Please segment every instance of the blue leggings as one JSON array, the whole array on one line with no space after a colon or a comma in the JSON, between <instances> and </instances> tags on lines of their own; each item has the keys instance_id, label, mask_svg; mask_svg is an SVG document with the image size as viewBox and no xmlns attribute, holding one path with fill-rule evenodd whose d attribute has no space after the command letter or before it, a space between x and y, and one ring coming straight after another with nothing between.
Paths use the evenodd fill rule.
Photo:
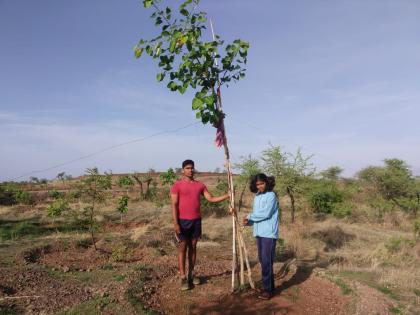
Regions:
<instances>
[{"instance_id":1,"label":"blue leggings","mask_svg":"<svg viewBox=\"0 0 420 315\"><path fill-rule=\"evenodd\" d=\"M259 260L262 270L262 283L265 290L271 294L274 292L275 285L274 284L274 279L273 264L275 255L276 239L256 236L257 243Z\"/></svg>"}]
</instances>

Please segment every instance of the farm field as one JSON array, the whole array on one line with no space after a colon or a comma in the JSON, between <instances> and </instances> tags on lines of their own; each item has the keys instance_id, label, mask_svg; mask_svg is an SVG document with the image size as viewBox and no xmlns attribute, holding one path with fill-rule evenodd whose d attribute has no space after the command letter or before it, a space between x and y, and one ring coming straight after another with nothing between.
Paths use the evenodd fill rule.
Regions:
<instances>
[{"instance_id":1,"label":"farm field","mask_svg":"<svg viewBox=\"0 0 420 315\"><path fill-rule=\"evenodd\" d=\"M293 225L288 218L289 204L285 198L281 198L282 209L281 238L278 244L275 264L276 294L270 301L258 300L254 291L247 287L238 288L235 293L231 293L232 236L230 216L226 215L222 206L217 209L203 209L203 235L198 247L197 272L203 283L187 291L180 291L177 270L177 243L174 237L169 200L165 195L167 189L160 182L155 188L162 194L153 200L141 200L137 186L127 190L130 200L127 213L122 216L115 210L119 197L126 191L113 184L104 204L98 207L95 217L98 226L95 235L96 250L92 245L91 236L86 226L77 220L77 212L85 206L83 199L73 199L68 212L56 217L47 216L47 206L54 201L48 191L58 191L67 195L80 179L74 179L65 183L59 181L24 188L40 198L34 205L0 206L0 314L314 314L419 314L420 301L419 282L419 244L412 241L413 233L404 226L404 217L388 218L381 224L329 217L320 220L301 212ZM250 227L243 231L248 248L253 277L258 286L261 278L255 242ZM225 174L201 173L197 177L213 191L224 178ZM246 191L240 218L250 211L251 194ZM401 222L399 228L387 223L393 220ZM113 182L117 182L118 176L113 174Z\"/></svg>"}]
</instances>

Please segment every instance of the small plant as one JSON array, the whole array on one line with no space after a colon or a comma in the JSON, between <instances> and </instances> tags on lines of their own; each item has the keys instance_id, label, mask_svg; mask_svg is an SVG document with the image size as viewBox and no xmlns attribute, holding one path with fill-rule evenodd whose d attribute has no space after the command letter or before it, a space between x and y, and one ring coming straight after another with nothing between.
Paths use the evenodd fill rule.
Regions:
<instances>
[{"instance_id":1,"label":"small plant","mask_svg":"<svg viewBox=\"0 0 420 315\"><path fill-rule=\"evenodd\" d=\"M120 262L124 261L129 258L132 254L132 250L130 250L127 246L123 245L121 245L114 249L113 250L111 256L114 262Z\"/></svg>"},{"instance_id":2,"label":"small plant","mask_svg":"<svg viewBox=\"0 0 420 315\"><path fill-rule=\"evenodd\" d=\"M91 236L92 244L97 251L96 243L95 240L94 235L98 227L98 224L95 218L95 214L97 209L97 205L105 202L108 190L112 188L112 173L106 173L102 176L96 167L94 168L87 169L86 174L87 175L81 182L80 191L82 195L86 200L89 204L84 209L83 213L88 223L89 229Z\"/></svg>"},{"instance_id":3,"label":"small plant","mask_svg":"<svg viewBox=\"0 0 420 315\"><path fill-rule=\"evenodd\" d=\"M126 195L122 196L121 196L118 201L117 211L120 212L121 216L121 224L123 221L123 214L127 213L128 211L128 202L130 198Z\"/></svg>"}]
</instances>

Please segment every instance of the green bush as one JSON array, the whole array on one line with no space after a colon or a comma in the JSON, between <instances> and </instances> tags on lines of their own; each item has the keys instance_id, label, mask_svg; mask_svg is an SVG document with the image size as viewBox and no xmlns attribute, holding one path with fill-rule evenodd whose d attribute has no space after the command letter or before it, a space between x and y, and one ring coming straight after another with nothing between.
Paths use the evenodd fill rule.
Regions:
<instances>
[{"instance_id":1,"label":"green bush","mask_svg":"<svg viewBox=\"0 0 420 315\"><path fill-rule=\"evenodd\" d=\"M329 214L333 212L334 207L337 203L341 203L343 200L343 196L342 192L338 191L337 189L333 188L326 187L326 188L318 190L313 192L310 198L310 202L313 212L319 214Z\"/></svg>"},{"instance_id":2,"label":"green bush","mask_svg":"<svg viewBox=\"0 0 420 315\"><path fill-rule=\"evenodd\" d=\"M353 204L349 202L344 202L336 204L335 204L332 210L332 214L336 217L341 218L350 217L352 214Z\"/></svg>"},{"instance_id":3,"label":"green bush","mask_svg":"<svg viewBox=\"0 0 420 315\"><path fill-rule=\"evenodd\" d=\"M49 191L48 192L48 196L53 199L59 199L61 196L62 195L58 190L54 189Z\"/></svg>"},{"instance_id":4,"label":"green bush","mask_svg":"<svg viewBox=\"0 0 420 315\"><path fill-rule=\"evenodd\" d=\"M6 184L1 184L0 187L0 205L3 205L8 206L13 205L17 203L15 196L16 188L14 185Z\"/></svg>"},{"instance_id":5,"label":"green bush","mask_svg":"<svg viewBox=\"0 0 420 315\"><path fill-rule=\"evenodd\" d=\"M68 202L62 199L57 199L47 207L47 215L51 217L55 217L59 216L64 212L68 210L69 210L69 206Z\"/></svg>"},{"instance_id":6,"label":"green bush","mask_svg":"<svg viewBox=\"0 0 420 315\"><path fill-rule=\"evenodd\" d=\"M15 193L15 199L18 203L26 205L30 205L34 204L34 200L33 196L29 193L25 191L19 190L18 189Z\"/></svg>"}]
</instances>

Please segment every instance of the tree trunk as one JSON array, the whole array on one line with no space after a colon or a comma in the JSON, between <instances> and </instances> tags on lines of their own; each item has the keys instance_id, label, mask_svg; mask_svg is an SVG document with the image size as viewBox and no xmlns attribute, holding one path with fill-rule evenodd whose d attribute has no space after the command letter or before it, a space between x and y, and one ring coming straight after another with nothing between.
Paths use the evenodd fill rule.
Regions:
<instances>
[{"instance_id":1,"label":"tree trunk","mask_svg":"<svg viewBox=\"0 0 420 315\"><path fill-rule=\"evenodd\" d=\"M291 203L291 222L294 223L295 217L295 200L292 190L289 188L287 188L287 193L290 199Z\"/></svg>"},{"instance_id":2,"label":"tree trunk","mask_svg":"<svg viewBox=\"0 0 420 315\"><path fill-rule=\"evenodd\" d=\"M93 199L92 205L90 213L90 230L92 243L93 245L95 250L97 250L96 244L94 236L94 215L95 199Z\"/></svg>"},{"instance_id":3,"label":"tree trunk","mask_svg":"<svg viewBox=\"0 0 420 315\"><path fill-rule=\"evenodd\" d=\"M145 181L146 185L146 189L144 197L144 199L149 199L150 197L149 192L150 184L152 180L150 177L149 179L148 179Z\"/></svg>"},{"instance_id":4,"label":"tree trunk","mask_svg":"<svg viewBox=\"0 0 420 315\"><path fill-rule=\"evenodd\" d=\"M243 204L243 199L248 183L249 180L247 179L242 189L239 200L238 205L238 211L239 213L241 209Z\"/></svg>"},{"instance_id":5,"label":"tree trunk","mask_svg":"<svg viewBox=\"0 0 420 315\"><path fill-rule=\"evenodd\" d=\"M144 199L143 188L142 182L139 177L140 176L134 175L131 176L135 179L135 180L139 186L140 190L140 199L142 200Z\"/></svg>"}]
</instances>

